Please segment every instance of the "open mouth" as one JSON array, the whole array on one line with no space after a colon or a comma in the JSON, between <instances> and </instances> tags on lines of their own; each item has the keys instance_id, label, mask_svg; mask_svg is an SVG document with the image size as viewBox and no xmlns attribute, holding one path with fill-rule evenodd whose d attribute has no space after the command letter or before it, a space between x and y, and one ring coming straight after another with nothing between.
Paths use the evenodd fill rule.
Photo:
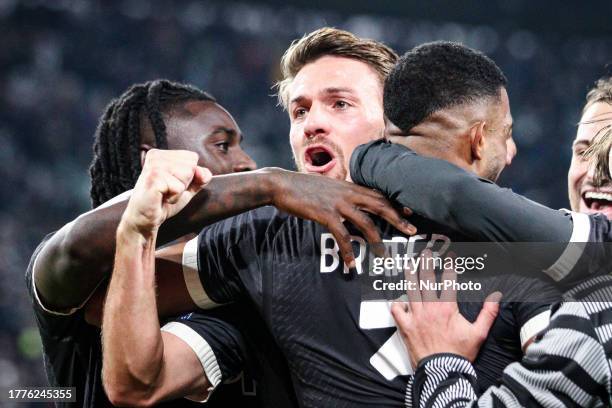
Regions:
<instances>
[{"instance_id":1,"label":"open mouth","mask_svg":"<svg viewBox=\"0 0 612 408\"><path fill-rule=\"evenodd\" d=\"M334 153L328 148L322 145L308 147L304 154L305 167L308 172L325 173L335 166L336 160Z\"/></svg>"},{"instance_id":2,"label":"open mouth","mask_svg":"<svg viewBox=\"0 0 612 408\"><path fill-rule=\"evenodd\" d=\"M599 191L588 191L582 194L583 201L589 209L595 212L601 212L605 210L609 210L612 211L612 193Z\"/></svg>"}]
</instances>

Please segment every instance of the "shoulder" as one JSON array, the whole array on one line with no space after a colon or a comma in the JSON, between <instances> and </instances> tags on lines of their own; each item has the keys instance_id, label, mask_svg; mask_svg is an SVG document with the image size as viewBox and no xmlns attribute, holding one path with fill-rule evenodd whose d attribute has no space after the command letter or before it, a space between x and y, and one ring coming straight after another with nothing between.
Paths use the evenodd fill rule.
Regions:
<instances>
[{"instance_id":1,"label":"shoulder","mask_svg":"<svg viewBox=\"0 0 612 408\"><path fill-rule=\"evenodd\" d=\"M28 284L28 286L32 286L30 284L33 278L33 272L37 257L48 241L56 233L54 232L47 234L35 249L31 257L27 268L25 277Z\"/></svg>"}]
</instances>

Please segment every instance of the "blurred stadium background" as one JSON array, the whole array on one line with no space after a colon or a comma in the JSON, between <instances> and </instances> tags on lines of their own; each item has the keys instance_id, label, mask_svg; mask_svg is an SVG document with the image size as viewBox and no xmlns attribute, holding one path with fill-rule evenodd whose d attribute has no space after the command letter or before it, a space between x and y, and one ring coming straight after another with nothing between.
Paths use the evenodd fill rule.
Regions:
<instances>
[{"instance_id":1,"label":"blurred stadium background","mask_svg":"<svg viewBox=\"0 0 612 408\"><path fill-rule=\"evenodd\" d=\"M0 0L0 275L0 387L45 385L39 339L22 278L32 251L43 236L89 208L89 181L87 172L96 122L108 102L132 83L163 77L192 83L212 93L234 115L245 134L245 148L261 166L270 165L293 168L287 137L289 120L276 103L271 87L278 74L278 60L292 39L327 24L387 42L401 53L420 43L440 39L459 41L481 50L493 58L507 74L519 154L511 168L506 171L500 183L549 206L566 208L566 173L570 159L570 146L586 91L596 78L610 72L606 65L612 58L612 1L569 2L524 0L395 2L381 1L328 1L324 8L312 2L250 1L168 1Z\"/></svg>"}]
</instances>

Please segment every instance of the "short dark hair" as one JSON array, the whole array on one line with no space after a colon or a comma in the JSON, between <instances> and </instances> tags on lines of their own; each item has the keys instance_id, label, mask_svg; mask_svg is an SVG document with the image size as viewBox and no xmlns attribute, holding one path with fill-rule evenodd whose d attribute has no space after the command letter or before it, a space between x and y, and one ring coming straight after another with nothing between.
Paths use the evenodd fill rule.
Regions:
<instances>
[{"instance_id":1,"label":"short dark hair","mask_svg":"<svg viewBox=\"0 0 612 408\"><path fill-rule=\"evenodd\" d=\"M384 109L386 117L404 132L407 132L436 111L467 103L476 101L483 97L500 97L500 88L506 86L507 80L500 68L489 58L480 52L458 43L442 41L438 41L417 46L402 56L385 81L384 92Z\"/></svg>"},{"instance_id":2,"label":"short dark hair","mask_svg":"<svg viewBox=\"0 0 612 408\"><path fill-rule=\"evenodd\" d=\"M94 208L117 195L134 187L141 170L140 146L142 142L141 127L141 119L148 118L155 136L155 147L159 149L168 149L166 127L162 114L169 114L172 109L187 101L216 101L213 97L197 88L184 84L161 79L133 85L118 98L111 101L100 120L96 131L93 149L94 155L90 167L91 186L90 195Z\"/></svg>"}]
</instances>

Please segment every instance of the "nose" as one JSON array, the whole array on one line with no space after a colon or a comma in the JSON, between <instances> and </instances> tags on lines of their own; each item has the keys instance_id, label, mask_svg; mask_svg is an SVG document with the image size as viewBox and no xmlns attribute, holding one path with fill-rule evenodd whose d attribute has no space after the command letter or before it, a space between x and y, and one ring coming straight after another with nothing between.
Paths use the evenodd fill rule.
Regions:
<instances>
[{"instance_id":1,"label":"nose","mask_svg":"<svg viewBox=\"0 0 612 408\"><path fill-rule=\"evenodd\" d=\"M324 110L320 107L315 104L313 104L310 108L309 112L304 120L303 130L306 137L310 139L316 136L323 135L327 133L328 120L326 118Z\"/></svg>"},{"instance_id":2,"label":"nose","mask_svg":"<svg viewBox=\"0 0 612 408\"><path fill-rule=\"evenodd\" d=\"M240 172L254 170L257 168L256 162L245 152L241 148L239 155L233 166L233 172Z\"/></svg>"},{"instance_id":3,"label":"nose","mask_svg":"<svg viewBox=\"0 0 612 408\"><path fill-rule=\"evenodd\" d=\"M510 165L513 159L516 155L518 151L517 147L513 139L514 138L511 138L507 140L507 146L506 165L508 166Z\"/></svg>"}]
</instances>

